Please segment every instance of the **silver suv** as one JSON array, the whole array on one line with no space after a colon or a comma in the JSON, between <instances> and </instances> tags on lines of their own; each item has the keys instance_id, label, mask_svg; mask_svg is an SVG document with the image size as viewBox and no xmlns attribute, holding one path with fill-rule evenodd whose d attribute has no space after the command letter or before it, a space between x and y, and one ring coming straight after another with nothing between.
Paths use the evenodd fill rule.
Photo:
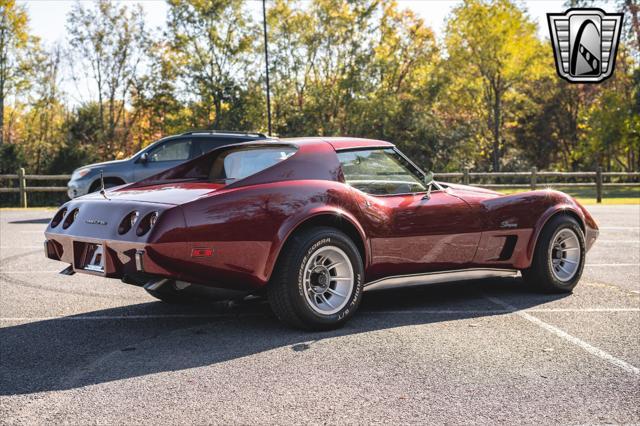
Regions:
<instances>
[{"instance_id":1,"label":"silver suv","mask_svg":"<svg viewBox=\"0 0 640 426\"><path fill-rule=\"evenodd\" d=\"M100 187L100 172L103 172L105 187L112 187L140 180L175 166L183 162L196 157L220 146L248 141L266 139L265 135L258 133L245 133L207 130L189 132L160 139L127 159L93 164L79 168L74 171L68 184L68 197L73 198L97 191Z\"/></svg>"}]
</instances>

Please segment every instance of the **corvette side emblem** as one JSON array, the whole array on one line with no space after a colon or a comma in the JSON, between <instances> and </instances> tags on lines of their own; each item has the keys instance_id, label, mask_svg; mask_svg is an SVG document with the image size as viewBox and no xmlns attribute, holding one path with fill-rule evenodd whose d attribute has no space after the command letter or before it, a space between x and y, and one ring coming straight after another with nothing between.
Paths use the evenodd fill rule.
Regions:
<instances>
[{"instance_id":1,"label":"corvette side emblem","mask_svg":"<svg viewBox=\"0 0 640 426\"><path fill-rule=\"evenodd\" d=\"M563 14L547 13L549 28L555 56L556 69L560 77L568 81L576 83L595 83L603 81L613 74L623 15L619 13L609 14L600 9L592 8L570 9Z\"/></svg>"},{"instance_id":2,"label":"corvette side emblem","mask_svg":"<svg viewBox=\"0 0 640 426\"><path fill-rule=\"evenodd\" d=\"M512 219L510 220L505 220L500 223L500 227L503 228L517 228L518 224Z\"/></svg>"}]
</instances>

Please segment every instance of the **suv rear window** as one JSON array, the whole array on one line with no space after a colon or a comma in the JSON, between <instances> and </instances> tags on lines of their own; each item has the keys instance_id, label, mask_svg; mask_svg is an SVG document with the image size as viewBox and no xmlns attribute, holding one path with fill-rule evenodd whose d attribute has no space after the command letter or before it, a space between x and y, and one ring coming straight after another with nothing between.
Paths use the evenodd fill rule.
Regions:
<instances>
[{"instance_id":1,"label":"suv rear window","mask_svg":"<svg viewBox=\"0 0 640 426\"><path fill-rule=\"evenodd\" d=\"M148 161L152 162L173 161L180 161L189 159L192 143L191 139L179 139L181 140L169 141L150 151Z\"/></svg>"},{"instance_id":2,"label":"suv rear window","mask_svg":"<svg viewBox=\"0 0 640 426\"><path fill-rule=\"evenodd\" d=\"M247 141L244 139L237 138L235 139L215 139L211 140L207 139L201 140L197 140L196 153L195 151L194 157L196 157L206 153L214 149L222 146Z\"/></svg>"},{"instance_id":3,"label":"suv rear window","mask_svg":"<svg viewBox=\"0 0 640 426\"><path fill-rule=\"evenodd\" d=\"M288 158L297 151L294 147L246 147L227 150L218 155L213 162L209 175L210 181L232 181L239 180L259 172L272 166Z\"/></svg>"}]
</instances>

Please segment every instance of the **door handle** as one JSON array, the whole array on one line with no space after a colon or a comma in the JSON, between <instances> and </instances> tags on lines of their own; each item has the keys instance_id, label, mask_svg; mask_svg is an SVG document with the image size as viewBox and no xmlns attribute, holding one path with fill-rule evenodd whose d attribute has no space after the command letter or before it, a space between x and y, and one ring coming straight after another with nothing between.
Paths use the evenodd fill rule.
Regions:
<instances>
[{"instance_id":1,"label":"door handle","mask_svg":"<svg viewBox=\"0 0 640 426\"><path fill-rule=\"evenodd\" d=\"M370 201L366 200L364 200L364 206L368 208L372 206L371 205Z\"/></svg>"}]
</instances>

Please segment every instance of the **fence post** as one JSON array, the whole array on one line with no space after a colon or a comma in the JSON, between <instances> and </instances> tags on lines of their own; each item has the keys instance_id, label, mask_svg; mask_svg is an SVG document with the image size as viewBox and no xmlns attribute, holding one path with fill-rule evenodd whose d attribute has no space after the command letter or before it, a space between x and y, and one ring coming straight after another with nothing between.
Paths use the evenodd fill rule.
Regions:
<instances>
[{"instance_id":1,"label":"fence post","mask_svg":"<svg viewBox=\"0 0 640 426\"><path fill-rule=\"evenodd\" d=\"M531 176L530 180L531 190L535 190L537 186L537 166L536 168L535 166L531 168Z\"/></svg>"},{"instance_id":2,"label":"fence post","mask_svg":"<svg viewBox=\"0 0 640 426\"><path fill-rule=\"evenodd\" d=\"M469 185L470 181L469 171L469 167L465 167L463 171L463 184L465 185Z\"/></svg>"},{"instance_id":3,"label":"fence post","mask_svg":"<svg viewBox=\"0 0 640 426\"><path fill-rule=\"evenodd\" d=\"M18 173L19 189L20 207L25 208L27 208L27 197L26 188L25 169L23 168L19 168Z\"/></svg>"},{"instance_id":4,"label":"fence post","mask_svg":"<svg viewBox=\"0 0 640 426\"><path fill-rule=\"evenodd\" d=\"M602 167L598 166L596 172L596 199L597 203L601 203L602 201L602 190L603 186L602 175Z\"/></svg>"}]
</instances>

